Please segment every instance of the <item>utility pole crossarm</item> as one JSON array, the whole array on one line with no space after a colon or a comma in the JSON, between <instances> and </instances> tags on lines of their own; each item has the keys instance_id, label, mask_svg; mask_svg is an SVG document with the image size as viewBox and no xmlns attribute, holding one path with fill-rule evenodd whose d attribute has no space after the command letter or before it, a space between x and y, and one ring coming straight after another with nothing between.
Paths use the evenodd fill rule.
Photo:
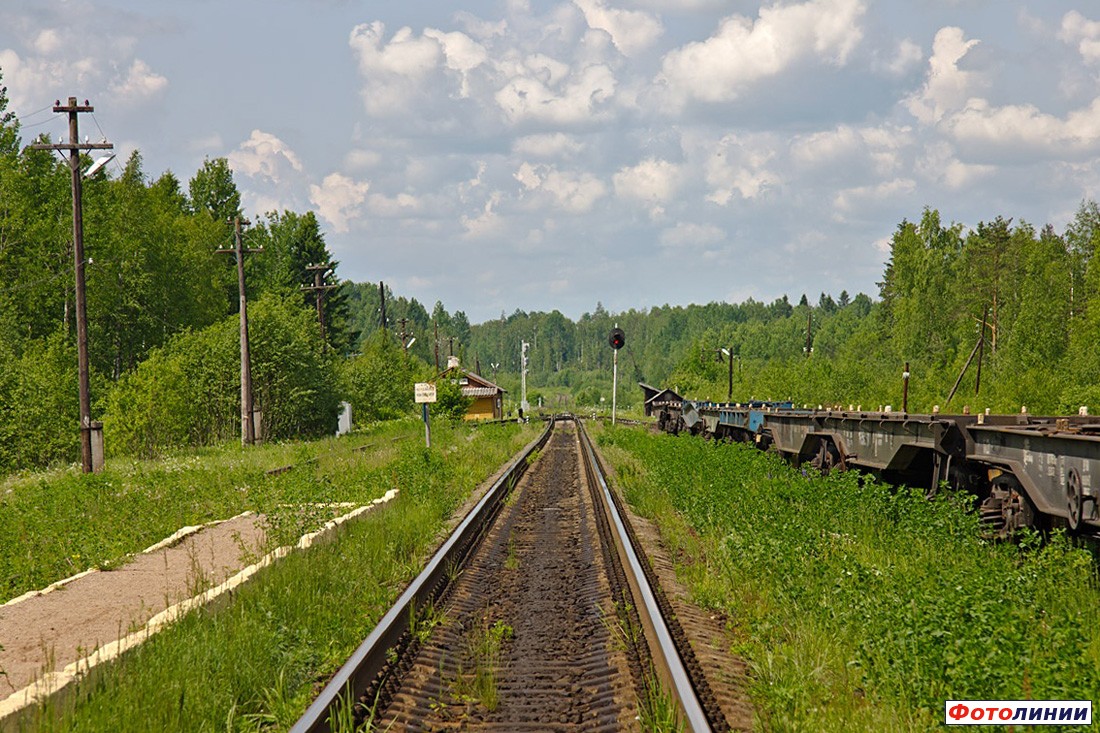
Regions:
<instances>
[{"instance_id":1,"label":"utility pole crossarm","mask_svg":"<svg viewBox=\"0 0 1100 733\"><path fill-rule=\"evenodd\" d=\"M321 264L310 264L305 269L313 274L313 284L300 286L301 291L314 293L316 309L320 326L322 342L322 350L327 352L327 343L323 302L325 293L341 286L337 284L324 284L323 279L327 273L333 269L333 265L326 263Z\"/></svg>"},{"instance_id":2,"label":"utility pole crossarm","mask_svg":"<svg viewBox=\"0 0 1100 733\"><path fill-rule=\"evenodd\" d=\"M109 150L114 148L113 143L80 143L74 144L68 143L46 144L32 144L26 147L32 150L66 150L70 151L93 150Z\"/></svg>"}]
</instances>

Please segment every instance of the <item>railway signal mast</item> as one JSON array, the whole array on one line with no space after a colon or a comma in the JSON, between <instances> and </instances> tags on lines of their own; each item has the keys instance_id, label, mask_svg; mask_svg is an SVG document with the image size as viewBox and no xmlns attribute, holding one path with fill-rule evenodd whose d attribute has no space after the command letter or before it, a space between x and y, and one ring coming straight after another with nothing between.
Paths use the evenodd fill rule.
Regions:
<instances>
[{"instance_id":1,"label":"railway signal mast","mask_svg":"<svg viewBox=\"0 0 1100 733\"><path fill-rule=\"evenodd\" d=\"M529 412L529 405L527 401L527 392L526 381L528 360L527 357L527 351L531 344L525 341L521 341L521 404L520 409L524 412Z\"/></svg>"},{"instance_id":2,"label":"railway signal mast","mask_svg":"<svg viewBox=\"0 0 1100 733\"><path fill-rule=\"evenodd\" d=\"M619 351L625 343L625 333L616 325L609 334L609 343L613 351L613 388L612 411L612 425L616 424L617 398L617 356Z\"/></svg>"}]
</instances>

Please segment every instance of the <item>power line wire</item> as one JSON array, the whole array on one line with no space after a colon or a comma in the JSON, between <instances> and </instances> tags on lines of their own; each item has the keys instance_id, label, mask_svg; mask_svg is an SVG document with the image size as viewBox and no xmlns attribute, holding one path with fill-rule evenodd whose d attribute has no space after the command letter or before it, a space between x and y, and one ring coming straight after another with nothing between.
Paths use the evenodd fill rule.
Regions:
<instances>
[{"instance_id":1,"label":"power line wire","mask_svg":"<svg viewBox=\"0 0 1100 733\"><path fill-rule=\"evenodd\" d=\"M20 121L20 125L22 129L28 129L36 127L50 123L59 120L63 119L58 115L54 115L43 120L35 123L25 124Z\"/></svg>"},{"instance_id":2,"label":"power line wire","mask_svg":"<svg viewBox=\"0 0 1100 733\"><path fill-rule=\"evenodd\" d=\"M48 105L40 109L22 116L17 116L16 119L20 121L23 125L23 121L40 113L51 109L53 105Z\"/></svg>"},{"instance_id":3,"label":"power line wire","mask_svg":"<svg viewBox=\"0 0 1100 733\"><path fill-rule=\"evenodd\" d=\"M94 123L99 131L102 138L105 142L107 139L107 137L101 126L99 124L93 112L90 115Z\"/></svg>"}]
</instances>

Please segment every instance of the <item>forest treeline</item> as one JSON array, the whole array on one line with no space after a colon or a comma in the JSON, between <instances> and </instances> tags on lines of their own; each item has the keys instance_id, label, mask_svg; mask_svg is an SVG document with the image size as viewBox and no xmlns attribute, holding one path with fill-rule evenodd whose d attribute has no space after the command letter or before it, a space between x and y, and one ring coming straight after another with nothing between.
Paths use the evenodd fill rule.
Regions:
<instances>
[{"instance_id":1,"label":"forest treeline","mask_svg":"<svg viewBox=\"0 0 1100 733\"><path fill-rule=\"evenodd\" d=\"M916 221L901 221L891 239L889 256L877 294L802 295L796 302L785 296L774 301L655 307L609 314L600 304L574 322L559 312L515 312L472 326L461 311L451 317L439 302L431 314L414 300L396 299L397 310L407 315L423 359L430 362L437 325L444 354L453 347L465 362L514 392L519 383L520 343L529 342L529 391L554 396L550 406L588 407L611 403L611 353L606 336L616 324L626 332L626 346L620 354L620 405L640 400L636 382L675 387L688 397L724 400L730 397L730 371L733 375L732 399L790 399L803 404L902 406L902 372L910 364L909 411L980 409L1076 414L1081 405L1096 413L1100 402L1100 258L1094 257L1100 238L1100 209L1094 201L1083 201L1064 233L999 216L969 229L958 223L944 224L937 209L926 209ZM364 330L379 325L355 314L378 314L380 300L375 287L352 299L353 323Z\"/></svg>"},{"instance_id":2,"label":"forest treeline","mask_svg":"<svg viewBox=\"0 0 1100 733\"><path fill-rule=\"evenodd\" d=\"M902 366L911 364L910 410L962 408L1061 413L1100 409L1100 257L1100 208L1085 200L1064 232L998 216L971 229L943 222L934 208L898 225L877 294L807 294L773 301L659 307L611 313L599 304L574 321L559 312L514 311L478 324L437 301L431 309L380 284L343 281L313 212L269 212L244 229L244 246L264 251L246 256L254 389L265 439L311 437L334 432L340 401L351 402L358 423L413 413L411 382L432 378L452 354L507 390L506 411L519 401L521 343L528 342L528 401L556 408L585 409L611 404L611 351L606 338L616 324L627 333L619 359L620 406L639 406L638 381L676 388L691 398L727 399L732 365L732 399L789 398L804 404L901 405ZM236 259L217 250L232 247L242 201L226 159L208 159L185 183L171 172L149 177L137 152L113 171L103 168L84 181L84 219L93 417L104 421L108 455L154 455L173 448L237 439L241 430ZM27 149L0 85L0 473L76 461L80 451L69 164L50 152ZM326 264L323 333L312 286L317 264ZM946 397L969 359L971 363L951 404Z\"/></svg>"}]
</instances>

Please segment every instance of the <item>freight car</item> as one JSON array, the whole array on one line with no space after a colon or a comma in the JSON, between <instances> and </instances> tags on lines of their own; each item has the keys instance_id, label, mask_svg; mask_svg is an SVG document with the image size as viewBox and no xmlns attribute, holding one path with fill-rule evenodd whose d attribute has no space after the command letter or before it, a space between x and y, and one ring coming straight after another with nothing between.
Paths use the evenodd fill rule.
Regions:
<instances>
[{"instance_id":1,"label":"freight car","mask_svg":"<svg viewBox=\"0 0 1100 733\"><path fill-rule=\"evenodd\" d=\"M719 403L665 399L656 415L661 428L674 434L684 430L711 438L751 442L761 449L776 451L795 464L809 464L821 471L858 469L875 475L888 482L926 488L931 495L944 483L977 495L983 520L991 532L1005 537L1024 527L1044 529L1063 525L1072 533L1100 535L1100 421L1085 415L1069 417L1041 417L1028 415L914 414L883 410L799 408L788 402Z\"/></svg>"}]
</instances>

